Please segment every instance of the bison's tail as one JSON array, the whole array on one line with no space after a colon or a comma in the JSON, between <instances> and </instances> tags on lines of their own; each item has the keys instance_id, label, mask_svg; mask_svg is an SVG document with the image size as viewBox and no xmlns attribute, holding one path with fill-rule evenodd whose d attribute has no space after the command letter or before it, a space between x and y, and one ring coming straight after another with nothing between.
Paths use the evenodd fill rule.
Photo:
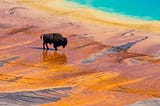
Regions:
<instances>
[{"instance_id":1,"label":"bison's tail","mask_svg":"<svg viewBox=\"0 0 160 106\"><path fill-rule=\"evenodd\" d=\"M43 37L43 35L41 35L40 38L41 40Z\"/></svg>"}]
</instances>

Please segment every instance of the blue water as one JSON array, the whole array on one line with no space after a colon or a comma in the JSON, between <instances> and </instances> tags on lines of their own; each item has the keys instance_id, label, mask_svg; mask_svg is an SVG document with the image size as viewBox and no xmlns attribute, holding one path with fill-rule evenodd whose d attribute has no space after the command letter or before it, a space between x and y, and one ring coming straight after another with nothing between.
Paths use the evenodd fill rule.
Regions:
<instances>
[{"instance_id":1,"label":"blue water","mask_svg":"<svg viewBox=\"0 0 160 106\"><path fill-rule=\"evenodd\" d=\"M160 0L69 0L67 1L75 2L79 4L89 6L89 7L104 11L105 12L117 13L120 14L127 15L127 16L139 18L147 20L160 20Z\"/></svg>"}]
</instances>

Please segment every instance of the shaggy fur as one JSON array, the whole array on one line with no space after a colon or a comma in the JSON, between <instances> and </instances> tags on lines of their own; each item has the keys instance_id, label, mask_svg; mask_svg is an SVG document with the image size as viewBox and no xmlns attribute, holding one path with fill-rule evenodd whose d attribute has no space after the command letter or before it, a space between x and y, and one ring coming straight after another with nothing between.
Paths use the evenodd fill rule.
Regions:
<instances>
[{"instance_id":1,"label":"shaggy fur","mask_svg":"<svg viewBox=\"0 0 160 106\"><path fill-rule=\"evenodd\" d=\"M49 44L53 44L53 46L55 49L56 51L58 46L62 46L64 49L67 44L67 38L63 37L61 34L57 33L53 33L51 34L45 34L41 35L41 39L43 39L43 48L45 51L45 45L47 47L47 51L49 49L48 44L49 42Z\"/></svg>"}]
</instances>

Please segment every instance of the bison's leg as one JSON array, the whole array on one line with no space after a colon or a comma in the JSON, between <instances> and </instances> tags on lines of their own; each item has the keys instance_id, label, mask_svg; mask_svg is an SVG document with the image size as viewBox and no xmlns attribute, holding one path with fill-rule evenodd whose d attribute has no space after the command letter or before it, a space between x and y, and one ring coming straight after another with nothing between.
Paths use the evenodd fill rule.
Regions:
<instances>
[{"instance_id":1,"label":"bison's leg","mask_svg":"<svg viewBox=\"0 0 160 106\"><path fill-rule=\"evenodd\" d=\"M45 51L45 42L43 42L43 48Z\"/></svg>"},{"instance_id":2,"label":"bison's leg","mask_svg":"<svg viewBox=\"0 0 160 106\"><path fill-rule=\"evenodd\" d=\"M54 45L55 50L57 51L57 46Z\"/></svg>"},{"instance_id":3,"label":"bison's leg","mask_svg":"<svg viewBox=\"0 0 160 106\"><path fill-rule=\"evenodd\" d=\"M57 47L55 47L56 52L57 51Z\"/></svg>"},{"instance_id":4,"label":"bison's leg","mask_svg":"<svg viewBox=\"0 0 160 106\"><path fill-rule=\"evenodd\" d=\"M57 52L57 47L56 43L53 43L53 46Z\"/></svg>"},{"instance_id":5,"label":"bison's leg","mask_svg":"<svg viewBox=\"0 0 160 106\"><path fill-rule=\"evenodd\" d=\"M47 51L49 49L48 44L49 43L46 43Z\"/></svg>"}]
</instances>

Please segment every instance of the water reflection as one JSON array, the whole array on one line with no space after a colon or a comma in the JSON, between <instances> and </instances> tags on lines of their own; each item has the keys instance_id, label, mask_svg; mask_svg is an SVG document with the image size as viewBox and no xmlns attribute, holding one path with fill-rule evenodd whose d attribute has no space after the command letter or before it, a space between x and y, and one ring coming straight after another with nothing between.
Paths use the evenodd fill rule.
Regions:
<instances>
[{"instance_id":1,"label":"water reflection","mask_svg":"<svg viewBox=\"0 0 160 106\"><path fill-rule=\"evenodd\" d=\"M149 38L148 37L147 35L145 38L135 40L135 41L130 42L117 46L113 47L108 49L109 48L102 50L102 51L92 55L88 58L81 61L81 63L90 63L96 61L96 59L101 57L105 55L117 54L118 52L118 54L122 52L125 52L133 46L138 43Z\"/></svg>"},{"instance_id":2,"label":"water reflection","mask_svg":"<svg viewBox=\"0 0 160 106\"><path fill-rule=\"evenodd\" d=\"M67 58L65 54L64 53L60 53L56 51L55 52L43 51L43 62L47 62L49 64L66 64L67 62Z\"/></svg>"},{"instance_id":3,"label":"water reflection","mask_svg":"<svg viewBox=\"0 0 160 106\"><path fill-rule=\"evenodd\" d=\"M0 93L0 102L1 106L6 106L6 103L9 106L33 106L51 102L55 102L67 97L68 97L72 89L72 87L56 87L58 88L53 88L38 90L27 91L15 92L10 92Z\"/></svg>"},{"instance_id":4,"label":"water reflection","mask_svg":"<svg viewBox=\"0 0 160 106\"><path fill-rule=\"evenodd\" d=\"M17 60L15 59L19 58L19 56L14 56L16 57L7 58L9 59L0 60L0 67L3 67L4 65L4 64L8 63L13 60Z\"/></svg>"}]
</instances>

